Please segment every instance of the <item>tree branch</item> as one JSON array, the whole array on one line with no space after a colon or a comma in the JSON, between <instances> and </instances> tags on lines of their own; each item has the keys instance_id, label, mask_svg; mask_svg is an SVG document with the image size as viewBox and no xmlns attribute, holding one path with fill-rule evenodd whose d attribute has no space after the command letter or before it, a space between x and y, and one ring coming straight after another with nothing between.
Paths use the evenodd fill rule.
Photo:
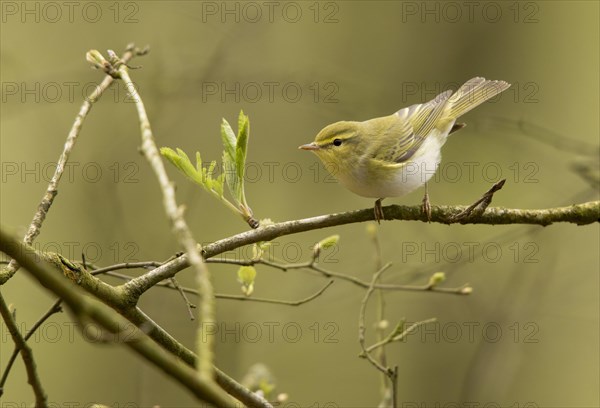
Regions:
<instances>
[{"instance_id":1,"label":"tree branch","mask_svg":"<svg viewBox=\"0 0 600 408\"><path fill-rule=\"evenodd\" d=\"M7 306L1 293L0 294L0 314L5 322L17 349L20 349L21 355L26 368L27 375L29 384L32 386L36 400L35 407L38 408L47 407L47 398L38 375L35 362L31 348L29 347L21 334L13 317Z\"/></svg>"},{"instance_id":2,"label":"tree branch","mask_svg":"<svg viewBox=\"0 0 600 408\"><path fill-rule=\"evenodd\" d=\"M374 273L373 277L362 301L359 313L358 332L358 338L362 353L372 365L390 380L391 396L392 408L397 408L397 366L393 369L385 366L383 361L379 361L368 353L365 346L366 339L365 335L366 331L365 318L367 304L372 293L375 289L374 286L382 274L391 264L387 263ZM385 395L383 400L385 401Z\"/></svg>"},{"instance_id":3,"label":"tree branch","mask_svg":"<svg viewBox=\"0 0 600 408\"><path fill-rule=\"evenodd\" d=\"M335 281L330 280L321 288L318 291L307 297L299 300L282 300L258 297L215 293L215 299L222 299L242 301L262 303L279 304L289 306L298 306L311 301L315 299L325 292ZM194 289L186 287L176 286L170 279L159 283L154 287L160 287L177 290L181 293L188 293L198 295L198 291ZM130 276L110 271L102 271L108 276L126 280L128 281L134 278Z\"/></svg>"},{"instance_id":4,"label":"tree branch","mask_svg":"<svg viewBox=\"0 0 600 408\"><path fill-rule=\"evenodd\" d=\"M370 284L361 303L358 326L359 330L358 338L362 353L368 359L371 364L384 374L388 376L391 374L390 370L375 359L368 353L367 353L365 344L366 340L365 334L366 330L365 318L368 301L375 288L374 286L384 271L388 269L391 265L391 263L387 263L374 274Z\"/></svg>"},{"instance_id":5,"label":"tree branch","mask_svg":"<svg viewBox=\"0 0 600 408\"><path fill-rule=\"evenodd\" d=\"M213 363L214 359L213 350L213 335L204 332L204 328L215 323L214 295L209 271L198 251L199 246L195 240L183 216L183 208L178 206L175 197L174 185L169 179L165 169L158 149L155 143L154 138L143 102L129 75L127 66L124 64L119 67L119 74L125 83L128 92L135 102L138 113L142 138L142 151L153 170L156 176L162 191L164 208L180 245L185 249L188 260L195 270L200 301L198 310L199 318L197 341L197 350L199 358L197 369L201 379L208 381L213 381L214 377Z\"/></svg>"},{"instance_id":6,"label":"tree branch","mask_svg":"<svg viewBox=\"0 0 600 408\"><path fill-rule=\"evenodd\" d=\"M269 241L279 237L307 231L359 222L374 221L374 214L372 208L326 215L303 219L277 223L240 233L204 246L202 252L205 260L225 252L247 245L263 241ZM496 225L523 224L547 226L554 223L563 222L581 225L591 224L600 221L600 201L594 201L565 207L531 210L488 207L483 214L468 217L459 221L462 224L477 224ZM144 291L161 281L169 278L189 266L187 255L184 254L123 285L129 290L135 288ZM386 221L394 220L417 221L428 222L420 206L407 206L391 205L383 208ZM431 214L431 222L450 224L450 219L468 208L467 206L433 206Z\"/></svg>"},{"instance_id":7,"label":"tree branch","mask_svg":"<svg viewBox=\"0 0 600 408\"><path fill-rule=\"evenodd\" d=\"M93 276L86 270L77 266L58 254L38 252L33 248L14 240L5 244L7 247L13 245L15 253L27 252L37 263L41 260L48 262L56 268L55 274L60 276L61 272L72 281L103 302L119 312L123 316L138 327L143 327L146 334L167 350L190 366L195 368L197 356L175 339L167 332L139 309L136 305L138 298L123 292L122 286L114 287ZM250 408L273 408L270 404L263 398L244 387L215 366L214 369L216 382L227 392ZM0 249L0 252L8 253L9 257L12 252ZM0 233L4 232L0 227ZM54 293L60 296L60 292ZM117 265L121 267L126 264Z\"/></svg>"},{"instance_id":8,"label":"tree branch","mask_svg":"<svg viewBox=\"0 0 600 408\"><path fill-rule=\"evenodd\" d=\"M225 299L241 301L276 304L291 306L298 306L311 301L323 294L335 281L331 280L316 292L309 296L299 300L282 300L266 298L244 296L242 295L217 294L214 296L218 299ZM183 287L182 290L189 293L198 294L195 290ZM158 286L162 286L172 288L168 283L157 285Z\"/></svg>"},{"instance_id":9,"label":"tree branch","mask_svg":"<svg viewBox=\"0 0 600 408\"><path fill-rule=\"evenodd\" d=\"M404 329L399 333L395 333L393 332L384 339L366 348L363 352L365 356L369 353L390 343L403 341L406 336L421 326L431 323L435 322L438 320L435 318L428 319L413 323L408 328ZM361 353L361 358L363 355Z\"/></svg>"},{"instance_id":10,"label":"tree branch","mask_svg":"<svg viewBox=\"0 0 600 408\"><path fill-rule=\"evenodd\" d=\"M116 337L122 337L123 333L127 333L127 338L123 341L117 342L129 347L181 384L198 398L220 407L229 407L233 405L233 399L214 383L200 378L194 369L181 363L168 352L149 338L148 335L133 325L113 309L97 300L86 295L84 291L66 280L50 268L50 264L41 261L22 243L11 237L0 229L0 251L15 259L43 286L54 293L60 296L79 322L91 322L95 323ZM27 350L27 345L23 341L22 350Z\"/></svg>"},{"instance_id":11,"label":"tree branch","mask_svg":"<svg viewBox=\"0 0 600 408\"><path fill-rule=\"evenodd\" d=\"M31 328L23 338L25 342L33 335L36 331L48 318L54 314L62 311L60 304L61 304L62 300L58 299L49 309ZM5 369L0 380L0 398L2 397L4 385L7 380L12 367L21 349L18 345L15 345L15 348L9 359Z\"/></svg>"},{"instance_id":12,"label":"tree branch","mask_svg":"<svg viewBox=\"0 0 600 408\"><path fill-rule=\"evenodd\" d=\"M144 327L148 335L155 341L170 352L192 367L196 367L197 356L190 350L178 341L169 333L138 308L134 307L125 311L124 316L138 327ZM259 395L249 390L215 366L216 382L224 390L250 408L273 408L271 404Z\"/></svg>"},{"instance_id":13,"label":"tree branch","mask_svg":"<svg viewBox=\"0 0 600 408\"><path fill-rule=\"evenodd\" d=\"M374 221L374 214L372 208L358 210L272 224L256 230L247 231L215 242L204 246L203 255L207 258L250 244L262 241L269 241L279 237L312 230L360 222ZM488 225L529 224L546 226L560 222L572 223L582 225L598 222L600 218L600 201L591 202L564 207L532 210L512 209L497 207L487 208L485 212L475 217L469 217L460 221L461 224L484 224ZM395 220L428 222L420 206L410 206L390 205L383 208L386 221ZM432 206L432 222L451 224L449 219L465 210L467 206Z\"/></svg>"},{"instance_id":14,"label":"tree branch","mask_svg":"<svg viewBox=\"0 0 600 408\"><path fill-rule=\"evenodd\" d=\"M58 160L54 174L49 183L26 234L23 239L24 244L31 245L35 238L39 235L41 227L52 204L58 192L57 188L72 150L85 120L93 105L110 86L116 80L108 74L104 79L84 101L69 132L61 154ZM12 259L8 266L4 269L0 270L0 286L10 279L20 267ZM137 54L133 45L129 45L122 58L124 62L131 60Z\"/></svg>"}]
</instances>

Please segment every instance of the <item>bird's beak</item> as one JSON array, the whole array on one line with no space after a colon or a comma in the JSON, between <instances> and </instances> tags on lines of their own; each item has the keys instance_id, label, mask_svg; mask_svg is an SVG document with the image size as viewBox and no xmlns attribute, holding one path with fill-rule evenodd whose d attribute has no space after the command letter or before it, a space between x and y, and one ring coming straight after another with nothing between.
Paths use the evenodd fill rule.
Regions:
<instances>
[{"instance_id":1,"label":"bird's beak","mask_svg":"<svg viewBox=\"0 0 600 408\"><path fill-rule=\"evenodd\" d=\"M313 143L306 144L299 146L299 149L304 150L319 150L320 148L316 143L312 142Z\"/></svg>"}]
</instances>

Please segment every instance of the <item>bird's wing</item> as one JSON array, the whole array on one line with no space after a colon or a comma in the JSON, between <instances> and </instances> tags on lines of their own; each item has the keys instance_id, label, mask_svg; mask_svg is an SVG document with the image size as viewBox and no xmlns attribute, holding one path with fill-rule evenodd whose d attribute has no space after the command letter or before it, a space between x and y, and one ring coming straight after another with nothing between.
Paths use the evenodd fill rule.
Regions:
<instances>
[{"instance_id":1,"label":"bird's wing","mask_svg":"<svg viewBox=\"0 0 600 408\"><path fill-rule=\"evenodd\" d=\"M387 165L395 167L402 164L411 158L434 129L439 119L443 116L447 106L446 102L452 93L450 90L442 93L430 101L423 104L417 104L401 109L394 114L396 120L388 120L384 121L386 128L371 129L372 133L376 135L365 156L371 160L380 161ZM374 122L373 126L378 125Z\"/></svg>"},{"instance_id":2,"label":"bird's wing","mask_svg":"<svg viewBox=\"0 0 600 408\"><path fill-rule=\"evenodd\" d=\"M443 92L433 99L426 103L413 105L402 109L391 115L392 121L389 117L363 122L368 126L372 126L368 133L374 135L369 147L364 157L369 160L382 162L371 164L392 167L398 167L404 165L418 150L428 137L445 137L450 133L463 127L462 124L454 125L457 118L494 96L506 90L511 85L504 81L494 81L479 77L475 77L466 82L454 93L450 90Z\"/></svg>"}]
</instances>

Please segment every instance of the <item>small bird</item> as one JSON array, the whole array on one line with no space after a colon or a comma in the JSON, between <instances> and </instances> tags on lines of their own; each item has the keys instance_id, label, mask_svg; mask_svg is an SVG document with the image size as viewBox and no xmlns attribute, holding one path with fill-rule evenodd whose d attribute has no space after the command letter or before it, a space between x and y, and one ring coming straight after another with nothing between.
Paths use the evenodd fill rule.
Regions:
<instances>
[{"instance_id":1,"label":"small bird","mask_svg":"<svg viewBox=\"0 0 600 408\"><path fill-rule=\"evenodd\" d=\"M426 190L422 205L423 211L430 221L431 211L427 189L427 181L434 175L441 160L441 148L450 134L464 127L464 123L455 123L458 118L479 105L510 87L507 82L475 77L466 82L454 93L449 89L428 102L407 107L400 110L391 115L360 122L352 121L340 121L327 126L319 132L313 142L299 147L299 149L312 151L317 155L331 174L347 188L354 193L364 197L376 198L374 209L377 222L384 218L380 200L389 197L397 197L405 195L424 185Z\"/></svg>"}]
</instances>

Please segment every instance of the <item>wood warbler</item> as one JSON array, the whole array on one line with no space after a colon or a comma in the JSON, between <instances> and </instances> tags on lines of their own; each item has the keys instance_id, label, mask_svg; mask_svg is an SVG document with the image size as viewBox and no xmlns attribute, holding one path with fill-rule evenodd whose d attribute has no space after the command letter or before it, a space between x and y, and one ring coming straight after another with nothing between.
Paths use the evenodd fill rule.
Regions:
<instances>
[{"instance_id":1,"label":"wood warbler","mask_svg":"<svg viewBox=\"0 0 600 408\"><path fill-rule=\"evenodd\" d=\"M416 104L402 109L391 115L360 122L352 121L340 121L327 126L318 133L314 142L300 146L300 149L312 151L319 157L329 171L349 190L361 196L377 198L374 210L377 221L384 218L381 203L382 198L403 196L425 184L434 175L441 160L441 148L450 134L466 125L461 123L456 123L457 118L510 87L507 82L487 80L480 77L475 77L466 82L454 93L450 90L443 92L432 100L422 104ZM430 220L430 206L427 189L423 201L423 209Z\"/></svg>"}]
</instances>

